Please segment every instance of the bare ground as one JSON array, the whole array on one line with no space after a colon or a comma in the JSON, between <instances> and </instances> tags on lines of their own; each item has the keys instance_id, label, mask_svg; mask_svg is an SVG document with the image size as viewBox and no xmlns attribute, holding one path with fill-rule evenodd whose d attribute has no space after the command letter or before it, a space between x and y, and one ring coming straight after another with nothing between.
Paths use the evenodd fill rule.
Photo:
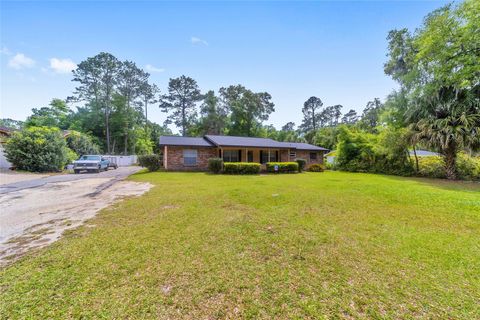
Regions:
<instances>
[{"instance_id":1,"label":"bare ground","mask_svg":"<svg viewBox=\"0 0 480 320\"><path fill-rule=\"evenodd\" d=\"M30 250L44 247L59 239L65 230L75 228L88 219L94 217L97 212L123 197L132 196L138 196L149 190L151 186L149 183L139 183L128 181L117 181L110 178L93 178L65 182L49 183L36 188L29 188L0 195L0 266L8 264L22 256Z\"/></svg>"}]
</instances>

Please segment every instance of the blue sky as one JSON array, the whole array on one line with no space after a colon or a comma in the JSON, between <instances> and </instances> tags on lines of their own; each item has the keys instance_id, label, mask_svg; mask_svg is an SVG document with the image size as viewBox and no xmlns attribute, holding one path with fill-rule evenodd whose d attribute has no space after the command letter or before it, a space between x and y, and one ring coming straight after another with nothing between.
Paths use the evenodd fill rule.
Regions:
<instances>
[{"instance_id":1,"label":"blue sky","mask_svg":"<svg viewBox=\"0 0 480 320\"><path fill-rule=\"evenodd\" d=\"M386 1L248 2L210 2L106 1L102 2L84 1L47 2L1 1L0 6L0 46L1 50L0 97L0 116L23 120L29 115L31 108L45 106L53 98L64 98L70 95L75 85L68 70L77 63L102 51L110 52L122 60L132 60L152 73L151 78L165 93L169 78L184 74L195 78L203 92L234 84L241 84L255 91L268 91L272 96L277 109L267 122L279 127L289 121L301 124L301 108L304 101L313 95L320 97L326 105L342 104L345 112L352 108L360 112L368 101L376 97L383 99L397 85L383 73L387 45L386 36L390 29L407 27L413 29L419 26L424 16L447 2L439 1ZM151 107L151 120L161 123L166 115Z\"/></svg>"}]
</instances>

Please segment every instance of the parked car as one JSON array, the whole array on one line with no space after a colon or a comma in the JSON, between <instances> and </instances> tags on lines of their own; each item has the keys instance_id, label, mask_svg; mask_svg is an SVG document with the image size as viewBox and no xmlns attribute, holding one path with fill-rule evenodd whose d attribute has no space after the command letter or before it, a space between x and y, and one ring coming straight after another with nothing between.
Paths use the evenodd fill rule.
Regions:
<instances>
[{"instance_id":1,"label":"parked car","mask_svg":"<svg viewBox=\"0 0 480 320\"><path fill-rule=\"evenodd\" d=\"M74 161L74 165L73 168L76 175L82 171L93 172L99 173L101 171L107 171L110 163L109 160L100 155L82 155L78 160Z\"/></svg>"},{"instance_id":2,"label":"parked car","mask_svg":"<svg viewBox=\"0 0 480 320\"><path fill-rule=\"evenodd\" d=\"M106 158L109 162L109 168L112 168L117 169L118 167L117 161L117 157L113 156L104 156L104 158Z\"/></svg>"}]
</instances>

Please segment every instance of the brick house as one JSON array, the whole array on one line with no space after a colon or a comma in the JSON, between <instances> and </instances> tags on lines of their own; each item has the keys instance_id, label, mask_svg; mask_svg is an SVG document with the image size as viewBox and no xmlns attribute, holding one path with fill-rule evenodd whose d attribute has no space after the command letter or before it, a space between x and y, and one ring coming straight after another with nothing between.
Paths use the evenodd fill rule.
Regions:
<instances>
[{"instance_id":1,"label":"brick house","mask_svg":"<svg viewBox=\"0 0 480 320\"><path fill-rule=\"evenodd\" d=\"M166 170L178 170L203 171L208 169L208 159L216 157L221 158L226 162L255 162L263 165L269 162L286 162L301 158L306 160L308 166L315 163L322 164L324 155L328 150L324 148L305 143L281 142L264 138L228 136L206 135L202 137L160 136L160 146L163 150L163 165Z\"/></svg>"}]
</instances>

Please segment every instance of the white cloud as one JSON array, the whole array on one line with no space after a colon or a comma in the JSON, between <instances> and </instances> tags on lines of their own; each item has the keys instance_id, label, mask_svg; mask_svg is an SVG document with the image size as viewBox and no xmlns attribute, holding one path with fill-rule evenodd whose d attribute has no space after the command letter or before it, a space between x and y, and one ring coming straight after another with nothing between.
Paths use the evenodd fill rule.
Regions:
<instances>
[{"instance_id":1,"label":"white cloud","mask_svg":"<svg viewBox=\"0 0 480 320\"><path fill-rule=\"evenodd\" d=\"M197 37L191 37L191 43L195 45L204 45L208 46L208 42L204 40Z\"/></svg>"},{"instance_id":2,"label":"white cloud","mask_svg":"<svg viewBox=\"0 0 480 320\"><path fill-rule=\"evenodd\" d=\"M158 68L152 65L148 64L144 66L146 67L145 68L148 72L153 73L158 73L163 72L166 70L162 68Z\"/></svg>"},{"instance_id":3,"label":"white cloud","mask_svg":"<svg viewBox=\"0 0 480 320\"><path fill-rule=\"evenodd\" d=\"M65 59L51 58L50 61L50 67L54 72L62 74L70 73L72 70L76 69L77 65L70 59Z\"/></svg>"},{"instance_id":4,"label":"white cloud","mask_svg":"<svg viewBox=\"0 0 480 320\"><path fill-rule=\"evenodd\" d=\"M7 55L11 55L11 51L6 47L4 46L0 49L0 53L3 54Z\"/></svg>"},{"instance_id":5,"label":"white cloud","mask_svg":"<svg viewBox=\"0 0 480 320\"><path fill-rule=\"evenodd\" d=\"M15 69L30 68L34 66L36 62L32 59L26 56L22 53L17 53L14 57L9 60L8 65L10 67Z\"/></svg>"}]
</instances>

